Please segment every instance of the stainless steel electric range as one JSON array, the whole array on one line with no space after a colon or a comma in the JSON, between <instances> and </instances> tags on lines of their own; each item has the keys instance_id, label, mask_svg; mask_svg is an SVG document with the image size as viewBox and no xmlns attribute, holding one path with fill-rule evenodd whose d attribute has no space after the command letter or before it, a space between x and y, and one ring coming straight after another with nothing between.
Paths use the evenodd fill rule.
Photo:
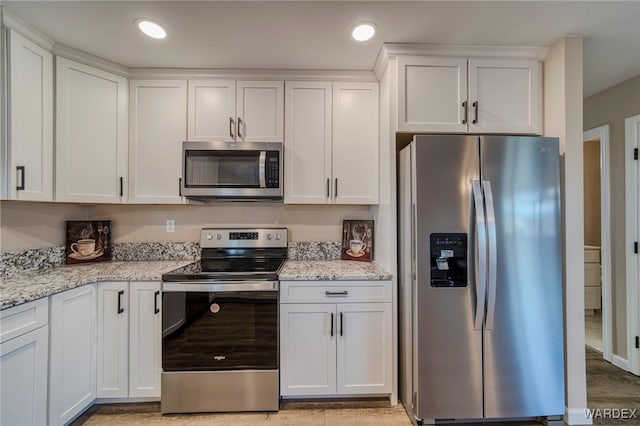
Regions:
<instances>
[{"instance_id":1,"label":"stainless steel electric range","mask_svg":"<svg viewBox=\"0 0 640 426\"><path fill-rule=\"evenodd\" d=\"M162 275L162 356L161 413L245 411L275 411L279 410L278 273L287 257L287 229L201 229L201 260Z\"/></svg>"}]
</instances>

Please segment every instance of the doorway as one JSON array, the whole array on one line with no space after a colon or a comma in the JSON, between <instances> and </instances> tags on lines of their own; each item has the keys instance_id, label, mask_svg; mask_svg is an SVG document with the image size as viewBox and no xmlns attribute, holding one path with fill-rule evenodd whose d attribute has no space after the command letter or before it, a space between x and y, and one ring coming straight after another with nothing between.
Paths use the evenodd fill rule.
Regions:
<instances>
[{"instance_id":1,"label":"doorway","mask_svg":"<svg viewBox=\"0 0 640 426\"><path fill-rule=\"evenodd\" d=\"M584 160L583 168L584 178L585 286L585 343L600 353L605 360L612 362L611 346L612 328L611 283L611 254L610 185L609 156L609 125L604 125L584 132L583 136Z\"/></svg>"}]
</instances>

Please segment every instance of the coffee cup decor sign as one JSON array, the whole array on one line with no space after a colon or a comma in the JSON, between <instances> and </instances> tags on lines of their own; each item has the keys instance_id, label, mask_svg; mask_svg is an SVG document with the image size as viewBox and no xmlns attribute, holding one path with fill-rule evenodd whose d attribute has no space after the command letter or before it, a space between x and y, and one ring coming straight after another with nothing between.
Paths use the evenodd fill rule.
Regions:
<instances>
[{"instance_id":1,"label":"coffee cup decor sign","mask_svg":"<svg viewBox=\"0 0 640 426\"><path fill-rule=\"evenodd\" d=\"M73 264L91 262L109 261L112 257L111 230L112 230L111 221L106 220L104 221L66 221L66 264Z\"/></svg>"},{"instance_id":2,"label":"coffee cup decor sign","mask_svg":"<svg viewBox=\"0 0 640 426\"><path fill-rule=\"evenodd\" d=\"M373 260L374 225L374 220L343 220L343 227L342 245L341 254L341 259L346 260L369 261Z\"/></svg>"}]
</instances>

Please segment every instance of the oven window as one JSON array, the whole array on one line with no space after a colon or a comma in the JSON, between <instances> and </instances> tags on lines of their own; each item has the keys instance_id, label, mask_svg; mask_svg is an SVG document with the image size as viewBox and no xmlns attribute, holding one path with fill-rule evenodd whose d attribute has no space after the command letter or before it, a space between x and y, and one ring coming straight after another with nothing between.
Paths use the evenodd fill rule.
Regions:
<instances>
[{"instance_id":1,"label":"oven window","mask_svg":"<svg viewBox=\"0 0 640 426\"><path fill-rule=\"evenodd\" d=\"M190 187L260 187L259 172L259 151L211 151L187 150L185 156L186 179L185 186Z\"/></svg>"},{"instance_id":2,"label":"oven window","mask_svg":"<svg viewBox=\"0 0 640 426\"><path fill-rule=\"evenodd\" d=\"M277 292L231 292L219 293L197 292L164 292L163 297L163 320L162 361L163 371L233 370L240 369L274 369L278 367L278 333Z\"/></svg>"}]
</instances>

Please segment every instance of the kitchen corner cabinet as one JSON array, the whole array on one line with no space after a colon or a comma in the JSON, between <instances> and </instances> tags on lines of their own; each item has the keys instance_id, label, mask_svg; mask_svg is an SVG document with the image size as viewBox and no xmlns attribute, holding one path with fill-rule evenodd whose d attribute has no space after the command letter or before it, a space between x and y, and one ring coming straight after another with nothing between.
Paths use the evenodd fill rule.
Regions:
<instances>
[{"instance_id":1,"label":"kitchen corner cabinet","mask_svg":"<svg viewBox=\"0 0 640 426\"><path fill-rule=\"evenodd\" d=\"M0 316L0 380L0 425L47 425L48 344L49 340L48 313L48 299L45 298L1 311Z\"/></svg>"},{"instance_id":2,"label":"kitchen corner cabinet","mask_svg":"<svg viewBox=\"0 0 640 426\"><path fill-rule=\"evenodd\" d=\"M279 81L192 80L188 81L188 141L226 141L249 142L283 142L284 112L284 83Z\"/></svg>"},{"instance_id":3,"label":"kitchen corner cabinet","mask_svg":"<svg viewBox=\"0 0 640 426\"><path fill-rule=\"evenodd\" d=\"M365 394L389 394L392 390L392 326L391 281L281 281L280 319L280 371L282 396L319 396Z\"/></svg>"},{"instance_id":4,"label":"kitchen corner cabinet","mask_svg":"<svg viewBox=\"0 0 640 426\"><path fill-rule=\"evenodd\" d=\"M419 57L403 56L398 59L398 130L404 132L485 133L542 134L542 83L541 63L535 60L505 59L475 59L440 57Z\"/></svg>"},{"instance_id":5,"label":"kitchen corner cabinet","mask_svg":"<svg viewBox=\"0 0 640 426\"><path fill-rule=\"evenodd\" d=\"M127 199L127 172L128 150L127 109L127 80L123 77L63 58L57 56L56 64L56 200L71 202L124 203Z\"/></svg>"},{"instance_id":6,"label":"kitchen corner cabinet","mask_svg":"<svg viewBox=\"0 0 640 426\"><path fill-rule=\"evenodd\" d=\"M187 140L187 80L131 80L130 86L129 153L129 203L181 204L185 202L180 187L182 176L182 142Z\"/></svg>"},{"instance_id":7,"label":"kitchen corner cabinet","mask_svg":"<svg viewBox=\"0 0 640 426\"><path fill-rule=\"evenodd\" d=\"M97 398L111 398L160 397L161 345L160 282L104 282L98 284L98 332Z\"/></svg>"},{"instance_id":8,"label":"kitchen corner cabinet","mask_svg":"<svg viewBox=\"0 0 640 426\"><path fill-rule=\"evenodd\" d=\"M287 81L285 91L286 102L285 157L285 204L378 204L378 135L379 99L378 84L366 82L344 83Z\"/></svg>"},{"instance_id":9,"label":"kitchen corner cabinet","mask_svg":"<svg viewBox=\"0 0 640 426\"><path fill-rule=\"evenodd\" d=\"M49 412L48 425L66 425L93 402L96 396L96 377L97 293L95 283L83 286L50 296L50 339Z\"/></svg>"},{"instance_id":10,"label":"kitchen corner cabinet","mask_svg":"<svg viewBox=\"0 0 640 426\"><path fill-rule=\"evenodd\" d=\"M9 199L37 201L53 201L53 65L52 54L43 49L13 30L8 30L7 99L8 116L7 147L3 147L3 170L3 186L2 197Z\"/></svg>"}]
</instances>

